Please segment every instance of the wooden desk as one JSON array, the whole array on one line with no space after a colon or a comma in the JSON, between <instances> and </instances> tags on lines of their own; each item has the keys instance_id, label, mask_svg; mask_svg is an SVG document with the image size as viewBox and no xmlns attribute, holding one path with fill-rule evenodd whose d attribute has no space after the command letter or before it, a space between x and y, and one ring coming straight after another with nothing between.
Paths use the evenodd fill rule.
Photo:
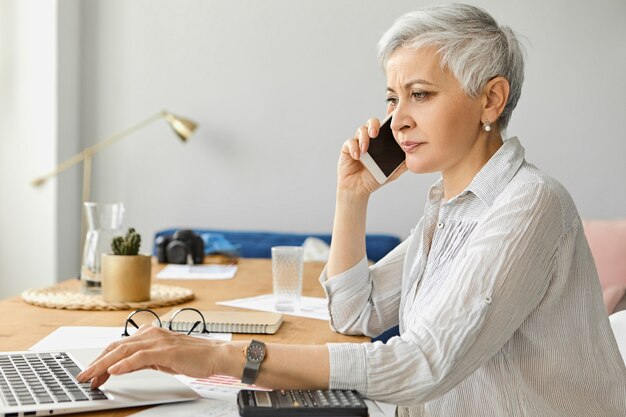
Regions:
<instances>
[{"instance_id":1,"label":"wooden desk","mask_svg":"<svg viewBox=\"0 0 626 417\"><path fill-rule=\"evenodd\" d=\"M129 311L93 311L49 309L26 304L19 296L0 301L0 351L25 350L60 326L123 326ZM247 297L271 293L272 289L271 268L271 261L266 259L240 259L237 275L230 280L158 280L159 283L168 284L189 288L194 291L195 297L193 301L175 307L195 307L201 309L232 310L234 308L216 305L216 301ZM275 335L257 335L253 337L269 342L312 344L322 344L328 342L362 342L370 340L365 337L341 335L332 331L327 322L317 320L285 315L284 323ZM303 281L303 295L323 297L324 293L318 281L319 275L323 268L322 263L305 263ZM95 416L125 416L141 410L138 408L92 413L87 414ZM79 287L79 280L68 280L58 285ZM249 340L251 335L234 334L233 340ZM173 306L153 309L160 315L165 314ZM163 267L153 263L153 273L158 272Z\"/></svg>"}]
</instances>

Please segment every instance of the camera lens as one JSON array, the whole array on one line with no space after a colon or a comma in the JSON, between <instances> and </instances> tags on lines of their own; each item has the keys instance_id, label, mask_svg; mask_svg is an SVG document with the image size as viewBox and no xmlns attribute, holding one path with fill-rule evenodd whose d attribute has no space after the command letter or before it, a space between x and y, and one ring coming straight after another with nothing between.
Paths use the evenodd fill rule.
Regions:
<instances>
[{"instance_id":1,"label":"camera lens","mask_svg":"<svg viewBox=\"0 0 626 417\"><path fill-rule=\"evenodd\" d=\"M187 264L187 255L189 252L187 245L184 242L175 240L169 243L167 247L167 259L169 263L176 264Z\"/></svg>"}]
</instances>

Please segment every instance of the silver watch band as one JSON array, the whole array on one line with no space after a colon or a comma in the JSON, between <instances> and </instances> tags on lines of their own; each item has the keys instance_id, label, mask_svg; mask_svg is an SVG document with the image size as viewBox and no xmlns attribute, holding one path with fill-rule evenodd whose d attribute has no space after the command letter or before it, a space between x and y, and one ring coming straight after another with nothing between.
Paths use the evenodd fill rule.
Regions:
<instances>
[{"instance_id":1,"label":"silver watch band","mask_svg":"<svg viewBox=\"0 0 626 417\"><path fill-rule=\"evenodd\" d=\"M247 360L244 368L243 375L241 381L246 384L253 384L256 379L259 372L261 362L255 362Z\"/></svg>"}]
</instances>

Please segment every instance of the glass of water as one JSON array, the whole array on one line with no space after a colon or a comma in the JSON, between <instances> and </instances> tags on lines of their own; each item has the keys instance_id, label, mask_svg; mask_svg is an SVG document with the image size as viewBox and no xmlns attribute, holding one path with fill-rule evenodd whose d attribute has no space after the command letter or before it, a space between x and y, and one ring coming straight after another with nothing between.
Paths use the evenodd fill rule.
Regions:
<instances>
[{"instance_id":1,"label":"glass of water","mask_svg":"<svg viewBox=\"0 0 626 417\"><path fill-rule=\"evenodd\" d=\"M303 261L303 248L300 246L279 246L271 248L272 256L273 290L275 304L275 309L283 311L293 311L299 306L302 289Z\"/></svg>"}]
</instances>

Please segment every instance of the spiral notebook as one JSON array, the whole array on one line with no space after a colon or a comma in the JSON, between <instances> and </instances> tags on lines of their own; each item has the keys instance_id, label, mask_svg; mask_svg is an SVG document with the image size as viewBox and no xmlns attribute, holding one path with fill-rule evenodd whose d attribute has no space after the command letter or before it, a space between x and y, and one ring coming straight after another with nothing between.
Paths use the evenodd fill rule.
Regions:
<instances>
[{"instance_id":1,"label":"spiral notebook","mask_svg":"<svg viewBox=\"0 0 626 417\"><path fill-rule=\"evenodd\" d=\"M272 334L276 333L283 321L283 314L255 311L201 311L206 321L206 327L209 332L218 333L241 333ZM183 311L176 316L175 322L171 325L173 330L182 331L187 331L191 328L198 317L193 311ZM169 327L171 317L178 309L172 309L161 318L164 327Z\"/></svg>"}]
</instances>

